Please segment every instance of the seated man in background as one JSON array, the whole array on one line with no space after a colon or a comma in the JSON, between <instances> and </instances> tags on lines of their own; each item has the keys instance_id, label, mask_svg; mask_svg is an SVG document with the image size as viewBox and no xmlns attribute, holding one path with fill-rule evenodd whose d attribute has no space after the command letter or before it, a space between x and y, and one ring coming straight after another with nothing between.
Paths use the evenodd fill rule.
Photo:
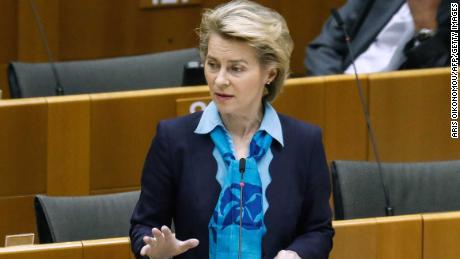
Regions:
<instances>
[{"instance_id":1,"label":"seated man in background","mask_svg":"<svg viewBox=\"0 0 460 259\"><path fill-rule=\"evenodd\" d=\"M450 65L450 49L449 45L450 31L449 1L444 0L349 0L339 11L346 29L351 38L351 47L356 59L355 63L359 73L367 73L387 71L402 69L438 67ZM319 36L310 43L306 50L305 66L308 75L322 75L344 73L353 73L351 56L347 47L344 32L330 16Z\"/></svg>"}]
</instances>

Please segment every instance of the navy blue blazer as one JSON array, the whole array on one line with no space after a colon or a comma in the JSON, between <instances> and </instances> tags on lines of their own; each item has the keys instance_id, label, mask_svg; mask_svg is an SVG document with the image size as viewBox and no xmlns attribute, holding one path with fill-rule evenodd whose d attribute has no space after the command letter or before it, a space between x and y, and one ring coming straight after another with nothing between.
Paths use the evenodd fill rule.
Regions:
<instances>
[{"instance_id":1,"label":"navy blue blazer","mask_svg":"<svg viewBox=\"0 0 460 259\"><path fill-rule=\"evenodd\" d=\"M203 113L199 112L187 116L160 122L157 127L157 133L146 158L141 181L141 195L132 215L130 234L132 249L138 258L143 258L138 254L144 244L142 237L150 234L153 227L170 226L173 218L177 238L181 240L196 238L200 241L199 246L174 258L192 259L209 258L209 243L208 224L215 207L221 188L216 179L217 164L212 154L214 146L209 134L203 135L193 133ZM327 258L332 246L333 229L331 224L332 216L329 204L330 184L327 163L322 143L321 130L317 127L279 114L283 133L284 147L274 140L272 146L273 157L269 169L272 180L266 191L269 207L264 217L264 221L267 231L263 238L263 258L274 258L279 251L284 249L296 251L302 258Z\"/></svg>"}]
</instances>

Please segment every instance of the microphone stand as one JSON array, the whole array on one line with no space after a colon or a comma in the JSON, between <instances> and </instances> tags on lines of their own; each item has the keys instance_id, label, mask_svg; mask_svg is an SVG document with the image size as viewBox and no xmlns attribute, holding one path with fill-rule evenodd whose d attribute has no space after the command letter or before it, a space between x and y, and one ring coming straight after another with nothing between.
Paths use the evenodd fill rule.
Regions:
<instances>
[{"instance_id":1,"label":"microphone stand","mask_svg":"<svg viewBox=\"0 0 460 259\"><path fill-rule=\"evenodd\" d=\"M61 84L58 72L54 60L51 50L48 43L46 34L38 13L37 8L34 1L30 0L28 0L29 4L33 13L35 21L37 25L42 43L44 45L49 63L50 63L52 72L56 83L55 94L59 96L60 95L64 95L64 89Z\"/></svg>"},{"instance_id":2,"label":"microphone stand","mask_svg":"<svg viewBox=\"0 0 460 259\"><path fill-rule=\"evenodd\" d=\"M361 83L358 76L357 69L355 63L355 58L354 53L351 47L351 39L346 29L343 21L340 15L337 10L333 9L331 11L332 16L338 25L342 30L344 32L346 44L350 54L353 69L356 82L365 119L368 130L368 134L372 145L372 149L376 159L380 180L384 194L385 202L385 212L386 216L393 216L394 212L393 208L390 203L390 199L388 193L388 191L383 178L383 170L377 146L377 142L375 136L373 128L371 124L370 118L367 106L362 88Z\"/></svg>"},{"instance_id":3,"label":"microphone stand","mask_svg":"<svg viewBox=\"0 0 460 259\"><path fill-rule=\"evenodd\" d=\"M240 218L239 223L239 234L238 253L238 259L241 259L242 241L242 232L243 212L243 196L244 178L245 166L246 162L244 158L241 158L239 162L239 170L241 178L240 179L240 209L239 213Z\"/></svg>"}]
</instances>

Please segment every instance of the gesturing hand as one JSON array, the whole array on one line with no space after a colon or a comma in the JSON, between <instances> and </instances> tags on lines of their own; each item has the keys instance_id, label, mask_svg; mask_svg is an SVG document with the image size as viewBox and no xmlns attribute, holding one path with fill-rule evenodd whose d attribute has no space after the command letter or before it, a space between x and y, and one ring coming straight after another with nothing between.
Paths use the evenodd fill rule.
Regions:
<instances>
[{"instance_id":1,"label":"gesturing hand","mask_svg":"<svg viewBox=\"0 0 460 259\"><path fill-rule=\"evenodd\" d=\"M147 244L141 248L140 254L143 256L147 256L153 259L164 259L181 254L187 251L192 248L196 247L200 242L196 239L190 239L183 241L176 239L175 236L167 226L162 226L161 231L154 227L152 230L153 237L144 236L143 241Z\"/></svg>"}]
</instances>

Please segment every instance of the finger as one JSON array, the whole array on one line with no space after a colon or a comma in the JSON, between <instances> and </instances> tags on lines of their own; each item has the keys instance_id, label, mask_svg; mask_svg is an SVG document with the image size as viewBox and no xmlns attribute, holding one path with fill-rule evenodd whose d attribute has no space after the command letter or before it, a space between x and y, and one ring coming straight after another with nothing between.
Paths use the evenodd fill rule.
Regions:
<instances>
[{"instance_id":1,"label":"finger","mask_svg":"<svg viewBox=\"0 0 460 259\"><path fill-rule=\"evenodd\" d=\"M284 250L280 250L274 259L281 259L285 258L286 255Z\"/></svg>"},{"instance_id":2,"label":"finger","mask_svg":"<svg viewBox=\"0 0 460 259\"><path fill-rule=\"evenodd\" d=\"M143 246L140 252L141 257L142 256L145 256L150 253L151 247L150 245L146 245L144 246Z\"/></svg>"},{"instance_id":3,"label":"finger","mask_svg":"<svg viewBox=\"0 0 460 259\"><path fill-rule=\"evenodd\" d=\"M163 226L161 230L162 230L166 242L170 242L170 241L174 240L174 237L171 231L167 226Z\"/></svg>"},{"instance_id":4,"label":"finger","mask_svg":"<svg viewBox=\"0 0 460 259\"><path fill-rule=\"evenodd\" d=\"M147 244L151 245L153 247L155 246L157 242L156 240L157 239L149 236L144 236L143 239L144 243Z\"/></svg>"},{"instance_id":5,"label":"finger","mask_svg":"<svg viewBox=\"0 0 460 259\"><path fill-rule=\"evenodd\" d=\"M300 258L296 252L289 250L281 250L274 259L300 259Z\"/></svg>"},{"instance_id":6,"label":"finger","mask_svg":"<svg viewBox=\"0 0 460 259\"><path fill-rule=\"evenodd\" d=\"M156 240L158 245L160 245L164 243L164 236L162 232L158 229L153 227L152 232Z\"/></svg>"},{"instance_id":7,"label":"finger","mask_svg":"<svg viewBox=\"0 0 460 259\"><path fill-rule=\"evenodd\" d=\"M180 240L179 247L179 251L182 253L186 251L199 245L199 240L197 239L187 239L189 240L181 241Z\"/></svg>"},{"instance_id":8,"label":"finger","mask_svg":"<svg viewBox=\"0 0 460 259\"><path fill-rule=\"evenodd\" d=\"M156 242L155 238L147 236L144 236L142 239L146 245L152 245L156 243Z\"/></svg>"}]
</instances>

